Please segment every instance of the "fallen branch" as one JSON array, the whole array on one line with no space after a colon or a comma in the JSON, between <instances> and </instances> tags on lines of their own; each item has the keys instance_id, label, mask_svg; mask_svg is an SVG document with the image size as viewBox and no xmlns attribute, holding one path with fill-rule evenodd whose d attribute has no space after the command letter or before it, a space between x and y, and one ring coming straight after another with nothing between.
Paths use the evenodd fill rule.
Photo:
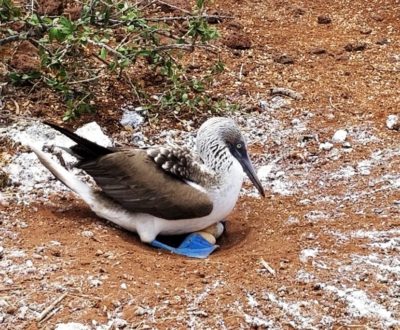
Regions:
<instances>
[{"instance_id":1,"label":"fallen branch","mask_svg":"<svg viewBox=\"0 0 400 330\"><path fill-rule=\"evenodd\" d=\"M100 74L96 76L81 80L73 81L67 83L68 85L72 85L77 84L89 82L96 80L103 77L106 74L102 73L104 74Z\"/></svg>"},{"instance_id":2,"label":"fallen branch","mask_svg":"<svg viewBox=\"0 0 400 330\"><path fill-rule=\"evenodd\" d=\"M174 49L179 49L191 51L194 51L195 48L202 48L206 49L211 52L215 54L219 53L213 49L211 48L214 48L210 45L189 44L170 44L168 45L163 45L156 47L151 50L156 51L160 51Z\"/></svg>"},{"instance_id":3,"label":"fallen branch","mask_svg":"<svg viewBox=\"0 0 400 330\"><path fill-rule=\"evenodd\" d=\"M101 42L97 42L93 40L89 39L87 39L88 43L105 48L106 49L111 53L120 58L126 58L125 56L111 47L106 44Z\"/></svg>"},{"instance_id":4,"label":"fallen branch","mask_svg":"<svg viewBox=\"0 0 400 330\"><path fill-rule=\"evenodd\" d=\"M156 2L160 3L160 4L164 5L173 9L175 9L185 13L189 15L191 15L191 12L182 8L176 6L166 2L165 1L157 0Z\"/></svg>"},{"instance_id":5,"label":"fallen branch","mask_svg":"<svg viewBox=\"0 0 400 330\"><path fill-rule=\"evenodd\" d=\"M59 311L60 311L62 307L58 307L56 308L47 315L43 320L39 321L39 324L41 324L45 322L49 319Z\"/></svg>"},{"instance_id":6,"label":"fallen branch","mask_svg":"<svg viewBox=\"0 0 400 330\"><path fill-rule=\"evenodd\" d=\"M28 39L35 36L40 36L40 34L44 34L50 26L40 26L40 27L33 29L32 29L27 32L22 32L14 35L8 36L2 39L0 39L0 46L4 45L11 42Z\"/></svg>"},{"instance_id":7,"label":"fallen branch","mask_svg":"<svg viewBox=\"0 0 400 330\"><path fill-rule=\"evenodd\" d=\"M148 21L153 22L164 21L183 20L194 19L198 18L211 19L223 20L224 19L231 19L235 18L233 16L217 15L210 15L204 14L202 15L198 15L192 16L188 15L182 16L168 16L164 17L148 18L142 18Z\"/></svg>"},{"instance_id":8,"label":"fallen branch","mask_svg":"<svg viewBox=\"0 0 400 330\"><path fill-rule=\"evenodd\" d=\"M68 294L66 291L64 294L63 294L59 297L39 314L38 318L37 316L37 321L40 322L45 319L45 317L53 311L56 307ZM54 315L54 313L50 314L53 315Z\"/></svg>"},{"instance_id":9,"label":"fallen branch","mask_svg":"<svg viewBox=\"0 0 400 330\"><path fill-rule=\"evenodd\" d=\"M291 98L296 100L300 100L303 98L301 94L297 92L287 88L275 87L270 89L270 94L273 95L282 95L287 96Z\"/></svg>"}]
</instances>

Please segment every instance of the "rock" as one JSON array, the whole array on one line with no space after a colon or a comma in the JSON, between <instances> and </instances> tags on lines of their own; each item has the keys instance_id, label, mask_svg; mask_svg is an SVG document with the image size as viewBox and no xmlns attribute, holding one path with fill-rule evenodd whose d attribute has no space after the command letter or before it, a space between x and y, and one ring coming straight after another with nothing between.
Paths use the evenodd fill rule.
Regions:
<instances>
[{"instance_id":1,"label":"rock","mask_svg":"<svg viewBox=\"0 0 400 330\"><path fill-rule=\"evenodd\" d=\"M333 21L332 20L329 16L321 15L322 16L318 16L317 20L318 24L329 24Z\"/></svg>"},{"instance_id":2,"label":"rock","mask_svg":"<svg viewBox=\"0 0 400 330\"><path fill-rule=\"evenodd\" d=\"M301 94L295 91L288 88L276 87L274 87L270 89L270 94L273 95L283 95L291 98L297 100L302 100L302 98L303 98Z\"/></svg>"},{"instance_id":3,"label":"rock","mask_svg":"<svg viewBox=\"0 0 400 330\"><path fill-rule=\"evenodd\" d=\"M113 321L113 326L117 329L122 329L128 326L128 322L126 320L119 318L115 318Z\"/></svg>"},{"instance_id":4,"label":"rock","mask_svg":"<svg viewBox=\"0 0 400 330\"><path fill-rule=\"evenodd\" d=\"M377 39L376 44L381 45L385 45L390 43L390 42L387 38L383 38L378 40Z\"/></svg>"},{"instance_id":5,"label":"rock","mask_svg":"<svg viewBox=\"0 0 400 330\"><path fill-rule=\"evenodd\" d=\"M277 95L273 97L268 101L264 100L259 101L260 108L263 110L268 110L270 111L279 109L286 106L290 104L290 101L278 95Z\"/></svg>"},{"instance_id":6,"label":"rock","mask_svg":"<svg viewBox=\"0 0 400 330\"><path fill-rule=\"evenodd\" d=\"M387 128L392 129L390 130L395 130L399 131L400 130L400 126L399 117L398 115L390 115L387 117L386 124Z\"/></svg>"},{"instance_id":7,"label":"rock","mask_svg":"<svg viewBox=\"0 0 400 330\"><path fill-rule=\"evenodd\" d=\"M91 288L92 287L97 287L101 286L103 282L102 281L98 279L93 277L94 276L89 276L88 278L88 282Z\"/></svg>"},{"instance_id":8,"label":"rock","mask_svg":"<svg viewBox=\"0 0 400 330\"><path fill-rule=\"evenodd\" d=\"M252 43L250 38L248 34L242 31L232 31L224 38L223 43L229 48L237 50L244 50L249 49L252 47Z\"/></svg>"},{"instance_id":9,"label":"rock","mask_svg":"<svg viewBox=\"0 0 400 330\"><path fill-rule=\"evenodd\" d=\"M9 185L10 182L9 175L1 169L0 170L0 190L4 189L5 187Z\"/></svg>"},{"instance_id":10,"label":"rock","mask_svg":"<svg viewBox=\"0 0 400 330\"><path fill-rule=\"evenodd\" d=\"M371 16L372 19L378 22L379 22L383 21L383 17L380 15L376 13L372 13Z\"/></svg>"},{"instance_id":11,"label":"rock","mask_svg":"<svg viewBox=\"0 0 400 330\"><path fill-rule=\"evenodd\" d=\"M12 315L14 315L17 311L17 307L16 307L13 305L8 305L5 310L6 313Z\"/></svg>"},{"instance_id":12,"label":"rock","mask_svg":"<svg viewBox=\"0 0 400 330\"><path fill-rule=\"evenodd\" d=\"M328 52L323 48L315 47L317 48L313 48L310 52L311 54L318 55L326 54Z\"/></svg>"},{"instance_id":13,"label":"rock","mask_svg":"<svg viewBox=\"0 0 400 330\"><path fill-rule=\"evenodd\" d=\"M322 143L319 145L319 149L322 150L329 151L333 148L333 144L329 142L324 142L326 143Z\"/></svg>"},{"instance_id":14,"label":"rock","mask_svg":"<svg viewBox=\"0 0 400 330\"><path fill-rule=\"evenodd\" d=\"M372 33L372 29L368 27L365 27L360 29L360 33L364 35L368 35Z\"/></svg>"},{"instance_id":15,"label":"rock","mask_svg":"<svg viewBox=\"0 0 400 330\"><path fill-rule=\"evenodd\" d=\"M345 61L349 60L350 56L349 58L349 55L345 54L339 54L336 56L336 60L339 61Z\"/></svg>"},{"instance_id":16,"label":"rock","mask_svg":"<svg viewBox=\"0 0 400 330\"><path fill-rule=\"evenodd\" d=\"M120 287L121 289L126 290L127 288L127 284L125 283L121 283Z\"/></svg>"},{"instance_id":17,"label":"rock","mask_svg":"<svg viewBox=\"0 0 400 330\"><path fill-rule=\"evenodd\" d=\"M348 149L352 149L352 146L350 142L346 141L344 143L343 141L342 148Z\"/></svg>"},{"instance_id":18,"label":"rock","mask_svg":"<svg viewBox=\"0 0 400 330\"><path fill-rule=\"evenodd\" d=\"M208 16L209 15L206 19L209 24L218 24L222 22L222 18L217 17L219 16L223 16L224 14L218 11L214 10L214 11L209 12Z\"/></svg>"},{"instance_id":19,"label":"rock","mask_svg":"<svg viewBox=\"0 0 400 330\"><path fill-rule=\"evenodd\" d=\"M128 126L134 128L136 128L142 125L144 121L144 119L139 113L135 111L125 110L120 121L120 124L123 126Z\"/></svg>"},{"instance_id":20,"label":"rock","mask_svg":"<svg viewBox=\"0 0 400 330\"><path fill-rule=\"evenodd\" d=\"M94 233L92 231L86 230L84 231L82 231L81 235L84 237L88 238L92 238L94 237Z\"/></svg>"},{"instance_id":21,"label":"rock","mask_svg":"<svg viewBox=\"0 0 400 330\"><path fill-rule=\"evenodd\" d=\"M346 45L345 45L344 49L349 52L354 52L363 51L367 48L367 44L363 42L356 42L354 43L349 43Z\"/></svg>"},{"instance_id":22,"label":"rock","mask_svg":"<svg viewBox=\"0 0 400 330\"><path fill-rule=\"evenodd\" d=\"M336 143L343 143L346 139L348 134L346 130L341 129L337 131L336 131L332 138L332 141Z\"/></svg>"},{"instance_id":23,"label":"rock","mask_svg":"<svg viewBox=\"0 0 400 330\"><path fill-rule=\"evenodd\" d=\"M95 122L91 122L87 124L86 124L75 131L75 133L104 147L111 147L113 144L110 138L104 134L102 130L99 125Z\"/></svg>"},{"instance_id":24,"label":"rock","mask_svg":"<svg viewBox=\"0 0 400 330\"><path fill-rule=\"evenodd\" d=\"M274 58L274 62L287 65L288 64L294 64L294 60L291 56L284 54L283 55L279 55Z\"/></svg>"},{"instance_id":25,"label":"rock","mask_svg":"<svg viewBox=\"0 0 400 330\"><path fill-rule=\"evenodd\" d=\"M144 308L140 306L138 306L137 309L136 309L134 314L137 316L141 316L147 314L148 311Z\"/></svg>"}]
</instances>

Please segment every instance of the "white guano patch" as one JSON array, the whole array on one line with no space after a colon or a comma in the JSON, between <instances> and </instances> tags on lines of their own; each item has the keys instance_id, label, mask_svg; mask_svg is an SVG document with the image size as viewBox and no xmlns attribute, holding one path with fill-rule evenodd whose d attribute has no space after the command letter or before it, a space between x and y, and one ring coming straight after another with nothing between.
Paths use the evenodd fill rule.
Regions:
<instances>
[{"instance_id":1,"label":"white guano patch","mask_svg":"<svg viewBox=\"0 0 400 330\"><path fill-rule=\"evenodd\" d=\"M370 299L364 291L352 288L347 288L341 289L336 287L332 285L326 285L324 289L335 294L346 302L348 306L348 312L352 315L350 316L358 318L365 317L372 317L381 320L382 324L387 327L399 324L399 321L392 317L392 313L376 302Z\"/></svg>"}]
</instances>

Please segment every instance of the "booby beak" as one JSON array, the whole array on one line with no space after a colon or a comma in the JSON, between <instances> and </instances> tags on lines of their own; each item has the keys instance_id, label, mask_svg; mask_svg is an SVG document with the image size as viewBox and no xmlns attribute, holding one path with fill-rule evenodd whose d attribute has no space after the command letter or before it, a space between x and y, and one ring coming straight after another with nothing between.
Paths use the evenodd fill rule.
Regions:
<instances>
[{"instance_id":1,"label":"booby beak","mask_svg":"<svg viewBox=\"0 0 400 330\"><path fill-rule=\"evenodd\" d=\"M238 160L242 167L244 171L256 188L260 194L264 197L265 197L265 193L261 183L257 176L253 166L249 158L248 154L246 150L242 150L234 149L232 151L233 156Z\"/></svg>"}]
</instances>

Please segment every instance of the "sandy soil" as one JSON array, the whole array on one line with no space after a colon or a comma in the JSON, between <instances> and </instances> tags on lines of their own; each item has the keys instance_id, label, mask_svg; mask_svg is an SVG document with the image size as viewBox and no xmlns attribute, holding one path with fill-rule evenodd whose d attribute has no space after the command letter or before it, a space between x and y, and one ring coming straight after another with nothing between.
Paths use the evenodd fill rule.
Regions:
<instances>
[{"instance_id":1,"label":"sandy soil","mask_svg":"<svg viewBox=\"0 0 400 330\"><path fill-rule=\"evenodd\" d=\"M4 202L0 213L0 324L7 329L63 329L68 323L71 329L153 329L246 329L254 327L277 329L400 329L400 164L399 131L386 127L387 116L398 114L400 102L400 9L398 1L367 2L363 1L308 2L260 1L217 1L212 5L220 13L232 14L236 20L220 24L222 57L228 69L215 84L215 91L247 106L245 112L238 120L249 140L250 147L267 192L266 199L258 199L247 183L244 194L227 223L227 231L219 242L221 248L206 260L193 260L155 250L142 244L138 237L101 220L71 194L60 193L25 206ZM303 99L271 96L270 87L289 88L301 94ZM37 316L59 297L63 297L48 318L41 322L36 321ZM332 138L337 130L345 130L347 135L344 141L335 142ZM231 49L234 37L245 38L239 43L248 50ZM142 130L150 138L155 129L146 125ZM108 132L119 138L120 134L109 125ZM22 152L7 146L2 153Z\"/></svg>"}]
</instances>

